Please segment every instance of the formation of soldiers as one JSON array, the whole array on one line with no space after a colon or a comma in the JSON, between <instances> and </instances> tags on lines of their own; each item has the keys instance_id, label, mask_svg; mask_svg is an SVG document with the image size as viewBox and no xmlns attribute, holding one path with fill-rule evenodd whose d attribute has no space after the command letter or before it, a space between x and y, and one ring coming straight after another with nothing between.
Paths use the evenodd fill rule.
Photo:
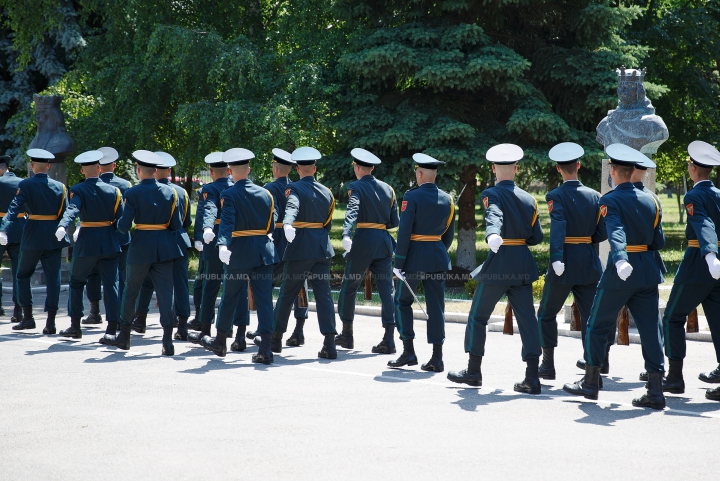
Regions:
<instances>
[{"instance_id":1,"label":"formation of soldiers","mask_svg":"<svg viewBox=\"0 0 720 481\"><path fill-rule=\"evenodd\" d=\"M455 210L453 198L435 185L437 170L444 163L422 153L414 154L416 186L405 193L399 209L394 189L372 175L380 159L364 149L351 150L355 180L347 186L349 199L341 237L346 261L337 310L343 326L338 335L330 286L331 258L335 255L329 236L335 204L331 191L314 178L321 153L311 147L300 147L291 153L274 148L272 170L275 180L261 188L249 179L255 155L243 147L209 154L205 159L213 180L199 190L193 240L187 234L192 222L187 191L167 180L175 159L165 152L134 151L139 183L133 186L113 174L118 152L106 146L74 158L86 179L70 189L46 176L53 154L36 148L27 152L34 175L23 181L8 171L9 156L0 157L0 253L9 252L13 274L14 330L36 329L30 280L38 262L42 264L47 286L45 335L56 334L62 248L70 245L68 233L75 225L68 308L71 326L58 334L77 339L83 336L81 324L101 324L99 301L103 295L107 327L100 343L126 350L131 348L131 330L144 334L150 300L155 290L163 329L162 354L174 356L174 340L189 341L224 358L229 337L232 351L244 352L249 338L259 347L251 361L270 365L281 350L293 307L297 323L285 346L303 346L307 305L302 301L309 283L312 287L323 344L317 357L336 360L338 347L354 349L353 328L356 295L366 271L373 273L380 296L383 338L371 351L378 354L396 354L395 327L403 344L401 355L387 364L394 368L417 365L412 305L422 282L427 308L427 342L433 346L431 358L420 369L443 373L445 281L451 267L448 252L454 236ZM619 143L606 148L614 190L603 196L577 180L584 149L575 143L558 144L548 152L564 182L545 196L550 216L550 260L537 316L533 305L532 284L540 275L529 247L543 241L537 201L513 182L524 150L513 144L498 144L485 154L498 181L482 193L490 252L484 263L471 274L478 281L466 327L467 368L447 374L450 381L481 387L487 324L497 302L506 295L516 315L527 373L514 391L531 394L541 393L540 379L555 379L554 352L558 337L556 317L571 292L580 310L584 356L576 365L585 371L582 380L563 386L569 393L596 400L607 372L618 310L627 305L638 327L646 371L640 374L648 391L632 404L657 409L665 408L664 392L684 393L685 324L687 315L702 303L720 364L720 261L717 257L720 226L720 191L708 180L713 167L720 165L720 152L702 140L689 144L688 172L695 185L685 196L688 247L677 273L665 314L660 321L658 287L666 270L658 252L665 245L660 202L641 182L644 172L656 165L642 153ZM201 254L194 292L195 319L189 322L188 251L193 245ZM596 244L608 240L611 252L603 271ZM702 381L720 384L720 368L699 375ZM257 310L258 328L248 332L250 304ZM720 387L706 391L706 398L720 401ZM84 320L83 296L85 289L92 308ZM288 176L294 167L301 179L290 183ZM273 288L279 284L279 298L273 307ZM215 304L221 286L222 296L216 313ZM398 227L396 239L387 231Z\"/></svg>"}]
</instances>

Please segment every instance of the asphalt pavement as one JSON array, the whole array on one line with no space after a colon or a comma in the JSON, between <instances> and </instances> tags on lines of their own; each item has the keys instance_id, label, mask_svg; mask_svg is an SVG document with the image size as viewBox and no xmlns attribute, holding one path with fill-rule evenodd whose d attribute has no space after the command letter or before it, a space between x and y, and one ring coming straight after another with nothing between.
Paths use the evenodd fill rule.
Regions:
<instances>
[{"instance_id":1,"label":"asphalt pavement","mask_svg":"<svg viewBox=\"0 0 720 481\"><path fill-rule=\"evenodd\" d=\"M355 350L340 350L337 361L317 359L322 340L314 311L305 326L306 345L282 350L270 367L250 363L255 347L220 358L192 344L175 341L176 357L161 357L159 314L152 310L146 335L133 335L130 352L98 345L104 326L86 330L79 341L41 335L45 319L40 307L36 311L37 331L13 332L7 316L0 321L0 480L371 479L404 480L427 479L717 479L715 460L720 429L720 403L706 400L703 393L712 386L698 381L697 375L718 365L710 342L690 342L685 366L686 394L667 396L668 408L662 412L631 407L631 400L644 392L637 375L644 368L639 344L612 347L609 373L597 403L563 393L562 384L577 380L581 375L574 362L582 353L579 339L562 337L556 352L557 381L543 381L543 394L536 396L514 393L511 387L524 376L520 336L488 332L482 388L463 387L446 380L447 371L467 366L463 350L464 324L446 324L445 373L425 373L417 367L397 370L385 366L393 356L372 354L369 349L380 340L383 331L378 317L358 316L355 325ZM416 349L421 363L429 359L432 349L425 341L425 322L416 321ZM59 316L58 330L69 326L69 317ZM42 306L41 294L35 304Z\"/></svg>"}]
</instances>

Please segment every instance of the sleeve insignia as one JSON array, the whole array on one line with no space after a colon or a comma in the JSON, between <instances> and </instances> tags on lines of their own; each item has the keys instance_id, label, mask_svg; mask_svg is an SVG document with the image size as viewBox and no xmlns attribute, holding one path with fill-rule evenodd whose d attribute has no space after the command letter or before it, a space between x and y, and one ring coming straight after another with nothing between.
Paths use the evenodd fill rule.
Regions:
<instances>
[{"instance_id":1,"label":"sleeve insignia","mask_svg":"<svg viewBox=\"0 0 720 481\"><path fill-rule=\"evenodd\" d=\"M18 188L15 195L16 195L16 196L20 194L21 190L22 189Z\"/></svg>"},{"instance_id":2,"label":"sleeve insignia","mask_svg":"<svg viewBox=\"0 0 720 481\"><path fill-rule=\"evenodd\" d=\"M291 191L289 188L285 190L285 196L288 197L289 197Z\"/></svg>"},{"instance_id":3,"label":"sleeve insignia","mask_svg":"<svg viewBox=\"0 0 720 481\"><path fill-rule=\"evenodd\" d=\"M484 197L483 200L483 204L485 209L487 209L489 206L489 202L488 197Z\"/></svg>"},{"instance_id":4,"label":"sleeve insignia","mask_svg":"<svg viewBox=\"0 0 720 481\"><path fill-rule=\"evenodd\" d=\"M220 203L220 207L223 208L224 204L224 198L221 198Z\"/></svg>"},{"instance_id":5,"label":"sleeve insignia","mask_svg":"<svg viewBox=\"0 0 720 481\"><path fill-rule=\"evenodd\" d=\"M601 205L600 208L600 214L604 217L606 216L607 212L607 206L605 205Z\"/></svg>"},{"instance_id":6,"label":"sleeve insignia","mask_svg":"<svg viewBox=\"0 0 720 481\"><path fill-rule=\"evenodd\" d=\"M693 216L694 212L694 207L692 203L686 205L686 209L689 216Z\"/></svg>"},{"instance_id":7,"label":"sleeve insignia","mask_svg":"<svg viewBox=\"0 0 720 481\"><path fill-rule=\"evenodd\" d=\"M352 190L350 189L348 189L348 197L350 197L352 193Z\"/></svg>"},{"instance_id":8,"label":"sleeve insignia","mask_svg":"<svg viewBox=\"0 0 720 481\"><path fill-rule=\"evenodd\" d=\"M207 199L207 194L205 191L203 194L203 200L206 201Z\"/></svg>"},{"instance_id":9,"label":"sleeve insignia","mask_svg":"<svg viewBox=\"0 0 720 481\"><path fill-rule=\"evenodd\" d=\"M407 201L402 201L401 207L401 211L405 211L407 206Z\"/></svg>"},{"instance_id":10,"label":"sleeve insignia","mask_svg":"<svg viewBox=\"0 0 720 481\"><path fill-rule=\"evenodd\" d=\"M551 213L553 209L553 202L554 201L550 200L547 202L548 208L548 212Z\"/></svg>"},{"instance_id":11,"label":"sleeve insignia","mask_svg":"<svg viewBox=\"0 0 720 481\"><path fill-rule=\"evenodd\" d=\"M72 199L74 195L74 192L71 191L69 194L69 199Z\"/></svg>"}]
</instances>

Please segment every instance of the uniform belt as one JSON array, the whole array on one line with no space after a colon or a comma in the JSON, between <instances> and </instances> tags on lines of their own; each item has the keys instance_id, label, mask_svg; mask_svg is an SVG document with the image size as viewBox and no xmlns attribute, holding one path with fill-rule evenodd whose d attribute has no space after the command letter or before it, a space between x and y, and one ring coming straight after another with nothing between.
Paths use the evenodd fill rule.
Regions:
<instances>
[{"instance_id":1,"label":"uniform belt","mask_svg":"<svg viewBox=\"0 0 720 481\"><path fill-rule=\"evenodd\" d=\"M27 213L25 212L19 212L18 214L17 212L17 217L23 217L27 215ZM6 212L0 212L0 218L4 218L7 214Z\"/></svg>"},{"instance_id":2,"label":"uniform belt","mask_svg":"<svg viewBox=\"0 0 720 481\"><path fill-rule=\"evenodd\" d=\"M567 244L591 244L592 240L590 236L586 236L588 237L566 237L564 243Z\"/></svg>"},{"instance_id":3,"label":"uniform belt","mask_svg":"<svg viewBox=\"0 0 720 481\"><path fill-rule=\"evenodd\" d=\"M29 216L29 220L46 221L51 221L58 220L60 216L54 215L42 215L30 214Z\"/></svg>"},{"instance_id":4,"label":"uniform belt","mask_svg":"<svg viewBox=\"0 0 720 481\"><path fill-rule=\"evenodd\" d=\"M283 227L283 223L281 222L276 222L275 224L275 228L278 229Z\"/></svg>"},{"instance_id":5,"label":"uniform belt","mask_svg":"<svg viewBox=\"0 0 720 481\"><path fill-rule=\"evenodd\" d=\"M296 228L322 228L324 227L323 223L319 222L295 222L291 225Z\"/></svg>"},{"instance_id":6,"label":"uniform belt","mask_svg":"<svg viewBox=\"0 0 720 481\"><path fill-rule=\"evenodd\" d=\"M108 227L112 225L113 221L81 221L80 223L80 227Z\"/></svg>"},{"instance_id":7,"label":"uniform belt","mask_svg":"<svg viewBox=\"0 0 720 481\"><path fill-rule=\"evenodd\" d=\"M411 241L426 242L433 242L442 240L440 235L430 235L412 234L410 238Z\"/></svg>"},{"instance_id":8,"label":"uniform belt","mask_svg":"<svg viewBox=\"0 0 720 481\"><path fill-rule=\"evenodd\" d=\"M168 227L164 224L136 224L136 230L144 230L153 231L166 230L167 228Z\"/></svg>"},{"instance_id":9,"label":"uniform belt","mask_svg":"<svg viewBox=\"0 0 720 481\"><path fill-rule=\"evenodd\" d=\"M357 228L372 229L387 230L386 224L362 222L364 223L357 223Z\"/></svg>"},{"instance_id":10,"label":"uniform belt","mask_svg":"<svg viewBox=\"0 0 720 481\"><path fill-rule=\"evenodd\" d=\"M699 248L700 247L699 242L698 240L688 240L688 247L697 248ZM718 243L718 246L720 246L720 240Z\"/></svg>"},{"instance_id":11,"label":"uniform belt","mask_svg":"<svg viewBox=\"0 0 720 481\"><path fill-rule=\"evenodd\" d=\"M502 245L505 246L519 246L526 245L526 239L503 239L503 241Z\"/></svg>"},{"instance_id":12,"label":"uniform belt","mask_svg":"<svg viewBox=\"0 0 720 481\"><path fill-rule=\"evenodd\" d=\"M219 225L221 223L221 219L217 219L214 221L214 225Z\"/></svg>"},{"instance_id":13,"label":"uniform belt","mask_svg":"<svg viewBox=\"0 0 720 481\"><path fill-rule=\"evenodd\" d=\"M247 230L233 231L232 233L232 237L239 237L260 236L264 236L268 234L268 233L265 229L261 229L259 230Z\"/></svg>"},{"instance_id":14,"label":"uniform belt","mask_svg":"<svg viewBox=\"0 0 720 481\"><path fill-rule=\"evenodd\" d=\"M626 248L626 252L635 253L643 252L647 252L648 250L648 246L646 245L627 245Z\"/></svg>"}]
</instances>

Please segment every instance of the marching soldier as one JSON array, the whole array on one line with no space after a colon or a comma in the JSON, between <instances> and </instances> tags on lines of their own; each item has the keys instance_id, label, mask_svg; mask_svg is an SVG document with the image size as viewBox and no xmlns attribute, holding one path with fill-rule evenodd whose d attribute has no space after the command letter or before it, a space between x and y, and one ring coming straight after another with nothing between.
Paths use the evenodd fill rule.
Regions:
<instances>
[{"instance_id":1,"label":"marching soldier","mask_svg":"<svg viewBox=\"0 0 720 481\"><path fill-rule=\"evenodd\" d=\"M525 155L520 147L512 144L500 144L489 149L486 156L497 179L496 185L485 190L481 195L486 212L486 239L491 251L475 278L478 282L469 316L465 334L465 351L469 353L468 369L457 372L449 372L448 379L454 382L478 386L482 385L480 365L485 352L486 327L495 305L503 295L507 296L516 316L523 347L522 358L526 365L525 380L514 385L514 391L532 394L541 394L541 386L538 376L539 357L541 353L539 330L533 302L532 283L539 278L537 265L528 247L542 242L543 235L538 216L538 204L532 196L514 184L518 161Z\"/></svg>"},{"instance_id":2,"label":"marching soldier","mask_svg":"<svg viewBox=\"0 0 720 481\"><path fill-rule=\"evenodd\" d=\"M12 299L14 306L12 322L22 322L22 310L18 302L16 287L16 278L22 233L26 222L25 213L20 213L7 231L8 239L8 244L0 247L0 259L6 251L11 261L12 291ZM7 154L0 157L0 219L5 216L22 180L13 173L8 170L8 164L11 158ZM2 278L0 275L0 300L2 297ZM0 316L4 316L5 312L0 302Z\"/></svg>"},{"instance_id":3,"label":"marching soldier","mask_svg":"<svg viewBox=\"0 0 720 481\"><path fill-rule=\"evenodd\" d=\"M187 323L190 313L188 278L188 262L187 251L191 245L190 239L187 230L193 222L189 212L189 197L184 188L169 181L170 169L176 165L175 159L166 152L159 151L155 153L162 159L163 163L157 167L154 177L161 184L170 186L178 193L179 206L182 210L182 228L175 233L177 237L178 245L183 253L181 257L176 258L173 263L174 303L174 311L177 322L177 330L173 339L180 340L187 340ZM151 277L147 276L143 282L138 300L135 319L132 324L132 328L135 332L142 333L146 332L146 322L153 291L154 290Z\"/></svg>"},{"instance_id":4,"label":"marching soldier","mask_svg":"<svg viewBox=\"0 0 720 481\"><path fill-rule=\"evenodd\" d=\"M644 155L638 151L622 144L612 144L605 149L611 165L610 173L615 189L600 198L600 212L605 219L611 248L606 268L600 280L588 322L585 346L586 369L583 379L571 384L565 384L563 389L567 392L591 399L598 399L600 370L607 353L609 330L614 332L618 312L623 305L627 306L634 318L641 338L642 351L649 377L646 394L632 401L633 406L662 409L666 406L661 384L664 368L664 360L662 350L662 336L658 319L658 284L664 281L652 251L661 249L666 244L661 222L662 218L660 208L653 197L635 188L631 181L636 164L644 161Z\"/></svg>"},{"instance_id":5,"label":"marching soldier","mask_svg":"<svg viewBox=\"0 0 720 481\"><path fill-rule=\"evenodd\" d=\"M58 226L54 236L60 241L66 237L66 229L79 217L80 221L80 231L73 252L70 276L70 294L68 302L68 310L71 321L70 328L60 331L61 336L78 339L83 337L80 324L83 313L83 290L89 276L94 269L98 271L103 283L104 301L108 325L106 333L114 336L120 312L118 296L118 260L121 250L115 231L117 221L123 214L122 195L119 189L100 180L100 160L103 156L102 152L96 150L83 153L75 158L75 163L80 164L82 172L86 179L71 188L69 194L69 205Z\"/></svg>"},{"instance_id":6,"label":"marching soldier","mask_svg":"<svg viewBox=\"0 0 720 481\"><path fill-rule=\"evenodd\" d=\"M19 215L24 215L26 210L29 215L21 239L17 273L18 302L23 309L23 319L11 329L15 330L34 329L36 325L32 312L33 297L30 285L30 281L38 263L41 263L46 280L47 293L45 303L45 310L48 314L43 334L56 334L55 318L59 303L61 254L63 248L70 245L67 235L58 241L54 235L59 221L67 207L67 190L65 185L48 177L47 172L50 167L50 160L55 158L53 154L43 149L31 149L26 152L31 161L31 167L35 175L20 182L14 198L0 225L0 245L8 245L8 233Z\"/></svg>"},{"instance_id":7,"label":"marching soldier","mask_svg":"<svg viewBox=\"0 0 720 481\"><path fill-rule=\"evenodd\" d=\"M120 332L116 335L106 334L99 343L118 347L125 350L129 349L131 344L130 336L131 324L134 317L137 298L145 277L149 274L155 289L160 312L160 322L163 328L162 354L168 356L174 355L174 347L172 341L174 323L173 306L173 268L174 260L183 254L178 244L176 232L182 228L183 207L179 205L177 191L171 187L157 182L154 177L157 166L162 164L163 160L155 153L145 150L138 150L132 153L137 162L137 173L140 183L126 191L124 198L124 211L116 226L120 232L128 232L134 220L136 225L128 255L128 267L127 284L122 300Z\"/></svg>"},{"instance_id":8,"label":"marching soldier","mask_svg":"<svg viewBox=\"0 0 720 481\"><path fill-rule=\"evenodd\" d=\"M717 257L720 226L720 192L709 179L713 167L720 166L720 153L711 145L701 141L694 141L688 147L688 172L695 185L685 196L684 202L688 217L686 232L688 246L678 269L663 318L665 353L668 358L669 367L667 376L662 383L663 392L683 393L685 388L682 371L684 358L686 354L685 331L686 317L701 303L710 328L717 361L720 362L720 261ZM700 380L709 383L720 383L720 365L714 371L698 375ZM720 387L706 391L705 398L720 402Z\"/></svg>"},{"instance_id":9,"label":"marching soldier","mask_svg":"<svg viewBox=\"0 0 720 481\"><path fill-rule=\"evenodd\" d=\"M414 348L413 310L412 306L417 286L422 282L424 289L427 308L427 341L434 346L431 359L420 367L426 371L442 372L444 368L442 357L442 347L445 337L444 297L446 273L451 268L448 250L453 240L455 225L455 212L454 203L450 195L439 189L435 183L438 167L445 163L425 154L415 153L414 158L417 187L406 192L403 198L395 254L395 266L393 271L399 280L395 296L397 311L396 320L404 351L396 360L387 362L389 367L416 366L418 361Z\"/></svg>"},{"instance_id":10,"label":"marching soldier","mask_svg":"<svg viewBox=\"0 0 720 481\"><path fill-rule=\"evenodd\" d=\"M195 316L187 325L188 328L199 332L201 328L200 316L203 288L204 270L205 266L202 257L203 246L202 231L200 227L203 225L204 209L204 204L202 200L202 186L197 192L197 203L193 233L194 247L199 254L198 259L198 266L195 278L193 292L193 301L195 312ZM222 158L223 152L214 152L205 157L206 163L208 158Z\"/></svg>"},{"instance_id":11,"label":"marching soldier","mask_svg":"<svg viewBox=\"0 0 720 481\"><path fill-rule=\"evenodd\" d=\"M203 218L201 223L196 223L195 228L196 235L202 229L202 239L204 243L202 252L203 268L203 290L200 313L201 331L188 334L187 340L195 344L199 344L203 336L210 335L210 330L215 314L215 303L221 284L223 273L223 265L219 258L218 246L212 241L216 238L221 220L222 207L220 203L220 197L222 192L233 185L228 177L229 169L222 155L218 156L214 153L206 156L205 161L208 165L213 182L202 186L201 193Z\"/></svg>"},{"instance_id":12,"label":"marching soldier","mask_svg":"<svg viewBox=\"0 0 720 481\"><path fill-rule=\"evenodd\" d=\"M231 169L234 181L233 186L223 191L220 200L222 207L221 222L218 235L219 257L226 266L223 282L223 291L216 322L217 336L213 338L207 335L202 338L202 346L223 358L227 351L226 340L232 329L233 319L237 310L242 309L247 313L247 284L249 279L257 308L259 344L259 352L251 357L254 363L272 364L273 356L270 346L273 310L272 302L273 266L279 262L271 234L274 230L277 214L272 193L248 180L250 170L249 161L255 157L248 149L234 148L225 152L223 159ZM244 333L244 324L239 326Z\"/></svg>"},{"instance_id":13,"label":"marching soldier","mask_svg":"<svg viewBox=\"0 0 720 481\"><path fill-rule=\"evenodd\" d=\"M295 163L291 158L291 154L279 148L272 149L273 156L272 169L274 180L264 186L273 196L279 219L283 219L287 200L285 193L290 182L289 175ZM295 328L292 334L286 341L286 346L299 346L304 344L303 326L308 316L308 308L299 306L299 296L294 302L294 311L296 322ZM272 237L280 260L288 243L282 228L282 222L277 222ZM282 276L284 269L284 262L279 262L274 266L273 275L273 285L280 285L282 281ZM260 332L250 331L246 334L248 339L254 339ZM232 346L242 345L238 336Z\"/></svg>"},{"instance_id":14,"label":"marching soldier","mask_svg":"<svg viewBox=\"0 0 720 481\"><path fill-rule=\"evenodd\" d=\"M310 280L314 292L320 330L324 337L324 344L317 356L321 358L337 359L335 340L336 333L334 304L330 292L330 275L331 259L334 254L329 237L335 203L331 191L315 180L316 163L321 157L320 152L310 147L300 147L293 152L291 158L296 163L300 181L288 184L285 193L287 200L283 221L283 228L288 244L283 255L284 267L283 280L274 312L273 331L271 342L271 351L279 354L282 350L282 337L286 330L291 309L306 279Z\"/></svg>"},{"instance_id":15,"label":"marching soldier","mask_svg":"<svg viewBox=\"0 0 720 481\"><path fill-rule=\"evenodd\" d=\"M583 185L578 179L577 173L581 165L579 160L584 154L583 148L578 144L567 142L554 146L549 152L550 159L557 163L556 167L563 179L563 184L549 192L546 197L550 218L550 264L547 271L538 313L538 319L543 357L538 372L540 378L555 379L554 350L558 343L557 315L572 291L580 313L582 341L584 346L587 322L598 282L602 273L602 268L595 245L607 239L604 219L599 212L599 193Z\"/></svg>"},{"instance_id":16,"label":"marching soldier","mask_svg":"<svg viewBox=\"0 0 720 481\"><path fill-rule=\"evenodd\" d=\"M103 153L103 157L100 161L100 180L118 188L123 195L131 186L130 182L114 174L117 160L119 156L118 152L112 147L102 147L97 150ZM87 317L82 320L82 324L102 324L102 318L100 314L99 303L102 297L101 292L101 278L97 269L93 269L87 280L86 291L87 297L90 302L90 311ZM118 260L118 299L122 300L126 278L127 257L130 244L130 233L120 233L116 228L115 233L121 248ZM75 240L79 235L79 230L76 229L74 236ZM110 335L115 333L107 331Z\"/></svg>"},{"instance_id":17,"label":"marching soldier","mask_svg":"<svg viewBox=\"0 0 720 481\"><path fill-rule=\"evenodd\" d=\"M389 185L377 179L371 174L375 166L382 162L373 154L363 149L356 148L351 151L354 162L354 173L357 180L348 185L349 199L343 229L342 247L346 250L346 265L338 303L338 314L343 323L342 333L336 337L336 344L351 350L354 346L353 328L356 294L363 280L365 271L369 269L375 278L382 305L381 316L385 334L380 343L372 348L373 353L391 354L396 352L393 336L395 328L394 307L394 290L392 282L392 255L395 249L396 242L386 230L398 227L399 221L395 193ZM351 234L355 226L355 234L351 240Z\"/></svg>"}]
</instances>

